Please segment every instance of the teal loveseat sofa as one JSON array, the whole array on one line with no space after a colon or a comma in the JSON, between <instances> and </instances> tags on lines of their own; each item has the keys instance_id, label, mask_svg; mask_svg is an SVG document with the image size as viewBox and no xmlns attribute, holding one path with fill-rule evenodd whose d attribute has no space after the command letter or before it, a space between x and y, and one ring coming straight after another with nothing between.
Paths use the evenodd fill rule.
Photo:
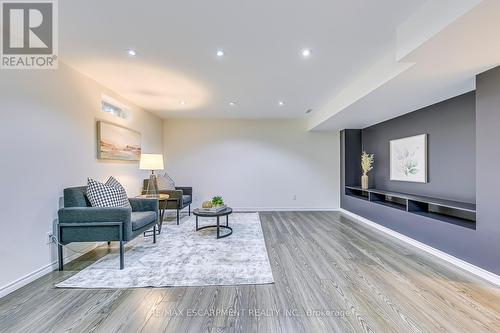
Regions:
<instances>
[{"instance_id":1,"label":"teal loveseat sofa","mask_svg":"<svg viewBox=\"0 0 500 333\"><path fill-rule=\"evenodd\" d=\"M128 208L108 208L92 207L86 195L86 186L64 189L64 207L58 211L58 217L57 230L59 243L58 246L58 252L59 270L63 270L63 259L62 246L74 242L87 242L120 241L120 269L124 269L124 243L133 239L147 230L153 228L153 242L156 243L156 228L158 224L158 199L129 199L132 209Z\"/></svg>"}]
</instances>

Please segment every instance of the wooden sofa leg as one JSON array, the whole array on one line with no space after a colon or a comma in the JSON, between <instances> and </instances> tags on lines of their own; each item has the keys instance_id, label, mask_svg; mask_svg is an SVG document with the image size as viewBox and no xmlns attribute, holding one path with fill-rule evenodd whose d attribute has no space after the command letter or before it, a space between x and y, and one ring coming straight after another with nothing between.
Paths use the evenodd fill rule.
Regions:
<instances>
[{"instance_id":1,"label":"wooden sofa leg","mask_svg":"<svg viewBox=\"0 0 500 333\"><path fill-rule=\"evenodd\" d=\"M124 242L122 241L120 241L120 270L123 270L124 268Z\"/></svg>"},{"instance_id":2,"label":"wooden sofa leg","mask_svg":"<svg viewBox=\"0 0 500 333\"><path fill-rule=\"evenodd\" d=\"M188 216L191 216L191 205L189 205L188 208Z\"/></svg>"},{"instance_id":3,"label":"wooden sofa leg","mask_svg":"<svg viewBox=\"0 0 500 333\"><path fill-rule=\"evenodd\" d=\"M63 249L62 245L59 244L58 247L58 266L59 271L62 271L63 269Z\"/></svg>"},{"instance_id":4,"label":"wooden sofa leg","mask_svg":"<svg viewBox=\"0 0 500 333\"><path fill-rule=\"evenodd\" d=\"M179 225L179 216L180 212L179 214L179 209L177 209L177 225Z\"/></svg>"},{"instance_id":5,"label":"wooden sofa leg","mask_svg":"<svg viewBox=\"0 0 500 333\"><path fill-rule=\"evenodd\" d=\"M108 241L107 244L109 247L111 245L111 241Z\"/></svg>"}]
</instances>

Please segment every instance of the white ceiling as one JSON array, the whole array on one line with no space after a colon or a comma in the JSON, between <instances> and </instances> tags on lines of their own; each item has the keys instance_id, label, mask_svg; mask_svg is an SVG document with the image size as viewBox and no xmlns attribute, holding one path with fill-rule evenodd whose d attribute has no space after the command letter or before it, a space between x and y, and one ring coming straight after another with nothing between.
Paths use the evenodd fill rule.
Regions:
<instances>
[{"instance_id":1,"label":"white ceiling","mask_svg":"<svg viewBox=\"0 0 500 333\"><path fill-rule=\"evenodd\" d=\"M60 30L60 54L62 61L106 86L134 103L163 117L200 117L279 118L306 117L304 112L308 109L320 110L350 83L365 72L394 48L396 29L420 8L425 0L310 0L306 1L274 0L258 0L246 1L224 0L143 1L131 0L82 0L78 1L59 1ZM300 53L303 48L311 48L313 53L309 59L303 59ZM129 48L136 49L138 54L133 58L127 56L125 50ZM227 54L220 59L215 56L216 49L223 49ZM278 100L283 100L286 105L279 107ZM233 108L228 105L231 100L237 103Z\"/></svg>"},{"instance_id":2,"label":"white ceiling","mask_svg":"<svg viewBox=\"0 0 500 333\"><path fill-rule=\"evenodd\" d=\"M392 54L355 79L340 92L308 118L310 130L336 130L346 128L362 128L444 100L475 89L475 75L499 65L500 61L500 1L496 0L431 0L398 29L398 40L394 44Z\"/></svg>"}]
</instances>

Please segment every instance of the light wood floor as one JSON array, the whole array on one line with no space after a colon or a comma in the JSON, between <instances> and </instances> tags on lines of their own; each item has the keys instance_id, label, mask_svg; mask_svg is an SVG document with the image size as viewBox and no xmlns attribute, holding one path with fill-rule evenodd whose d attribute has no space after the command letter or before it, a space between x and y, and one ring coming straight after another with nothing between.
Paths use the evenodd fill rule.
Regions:
<instances>
[{"instance_id":1,"label":"light wood floor","mask_svg":"<svg viewBox=\"0 0 500 333\"><path fill-rule=\"evenodd\" d=\"M177 288L100 290L55 289L53 285L106 254L110 249L102 247L67 265L68 271L51 273L0 300L0 332L7 332L206 332L462 332L500 332L500 289L453 266L333 212L274 212L261 214L264 233L276 284L252 286L224 286Z\"/></svg>"}]
</instances>

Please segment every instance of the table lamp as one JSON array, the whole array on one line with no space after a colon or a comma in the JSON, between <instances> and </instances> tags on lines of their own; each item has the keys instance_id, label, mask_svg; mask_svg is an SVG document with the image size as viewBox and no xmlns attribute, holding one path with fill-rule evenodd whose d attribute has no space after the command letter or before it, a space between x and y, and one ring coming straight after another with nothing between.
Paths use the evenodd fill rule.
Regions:
<instances>
[{"instance_id":1,"label":"table lamp","mask_svg":"<svg viewBox=\"0 0 500 333\"><path fill-rule=\"evenodd\" d=\"M141 154L139 169L144 170L151 170L151 174L148 183L147 189L145 194L152 197L158 195L158 188L156 175L154 170L163 170L164 166L163 155L161 154Z\"/></svg>"}]
</instances>

